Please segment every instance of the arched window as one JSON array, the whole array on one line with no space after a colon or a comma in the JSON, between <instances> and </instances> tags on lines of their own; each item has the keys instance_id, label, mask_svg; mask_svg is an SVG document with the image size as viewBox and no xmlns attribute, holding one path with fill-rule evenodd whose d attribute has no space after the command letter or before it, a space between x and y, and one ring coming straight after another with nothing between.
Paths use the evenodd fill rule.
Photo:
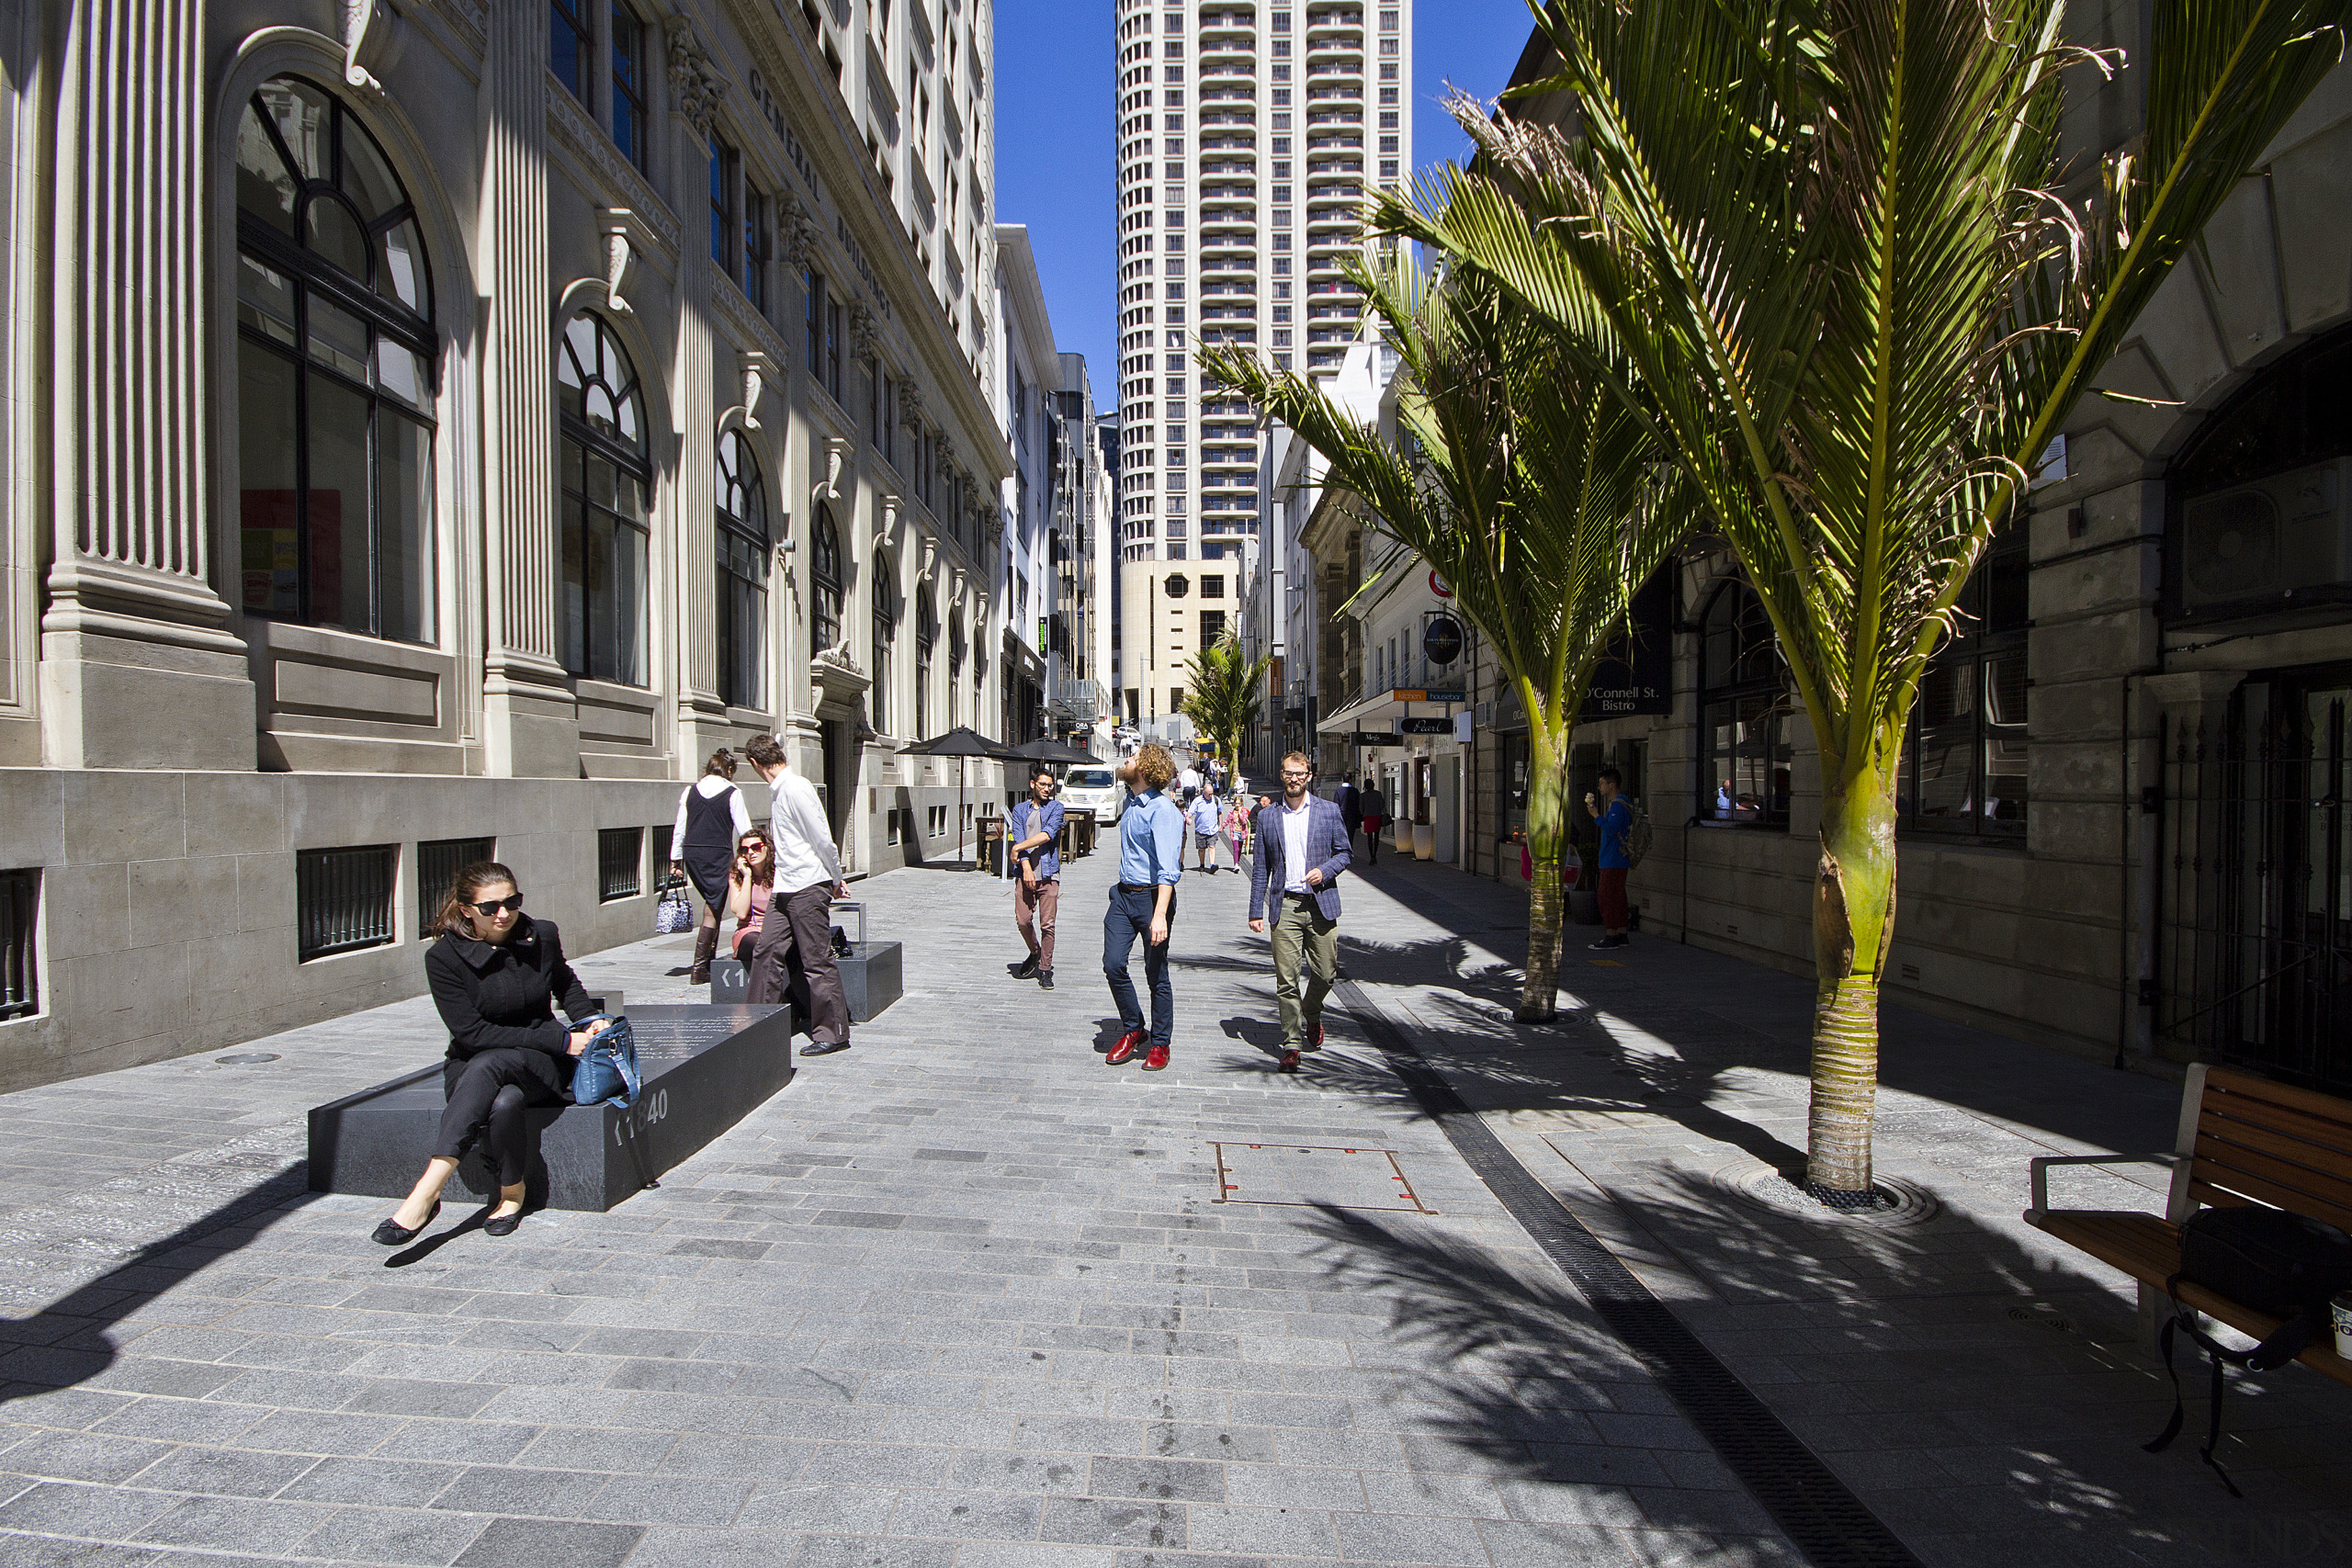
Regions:
<instances>
[{"instance_id":1,"label":"arched window","mask_svg":"<svg viewBox=\"0 0 2352 1568\"><path fill-rule=\"evenodd\" d=\"M890 683L890 658L899 613L898 584L895 559L887 552L877 552L874 558L870 596L872 610L870 723L878 733L890 733L888 701Z\"/></svg>"},{"instance_id":2,"label":"arched window","mask_svg":"<svg viewBox=\"0 0 2352 1568\"><path fill-rule=\"evenodd\" d=\"M764 706L764 653L770 542L763 481L753 453L740 431L730 429L721 434L717 453L718 673L720 698L731 706Z\"/></svg>"},{"instance_id":3,"label":"arched window","mask_svg":"<svg viewBox=\"0 0 2352 1568\"><path fill-rule=\"evenodd\" d=\"M1720 586L1704 613L1700 707L1701 795L1698 815L1707 819L1786 827L1791 783L1791 754L1786 730L1788 707L1787 681L1773 629L1759 599L1745 581L1731 581Z\"/></svg>"},{"instance_id":4,"label":"arched window","mask_svg":"<svg viewBox=\"0 0 2352 1568\"><path fill-rule=\"evenodd\" d=\"M820 504L812 530L811 560L810 655L836 647L842 641L842 555L838 532L830 507Z\"/></svg>"},{"instance_id":5,"label":"arched window","mask_svg":"<svg viewBox=\"0 0 2352 1568\"><path fill-rule=\"evenodd\" d=\"M960 723L962 674L966 657L966 641L962 612L960 607L952 610L948 626L948 670L946 726L951 729Z\"/></svg>"},{"instance_id":6,"label":"arched window","mask_svg":"<svg viewBox=\"0 0 2352 1568\"><path fill-rule=\"evenodd\" d=\"M417 643L435 638L435 591L433 462L437 345L426 260L413 205L378 143L331 93L302 79L278 76L261 86L244 107L237 141L238 453L243 607L249 613Z\"/></svg>"},{"instance_id":7,"label":"arched window","mask_svg":"<svg viewBox=\"0 0 2352 1568\"><path fill-rule=\"evenodd\" d=\"M636 372L622 347L598 317L582 314L568 324L558 348L563 662L572 673L639 687L647 684L650 468L647 457L647 432Z\"/></svg>"},{"instance_id":8,"label":"arched window","mask_svg":"<svg viewBox=\"0 0 2352 1568\"><path fill-rule=\"evenodd\" d=\"M938 627L930 592L926 588L918 595L916 617L915 735L919 739L931 734L930 695L933 681L933 656Z\"/></svg>"},{"instance_id":9,"label":"arched window","mask_svg":"<svg viewBox=\"0 0 2352 1568\"><path fill-rule=\"evenodd\" d=\"M2021 835L2026 829L2029 586L2030 566L2026 531L2014 527L1997 535L1958 600L1957 636L1947 639L1921 678L1897 784L1899 818L1905 830L1953 831L1996 838Z\"/></svg>"}]
</instances>

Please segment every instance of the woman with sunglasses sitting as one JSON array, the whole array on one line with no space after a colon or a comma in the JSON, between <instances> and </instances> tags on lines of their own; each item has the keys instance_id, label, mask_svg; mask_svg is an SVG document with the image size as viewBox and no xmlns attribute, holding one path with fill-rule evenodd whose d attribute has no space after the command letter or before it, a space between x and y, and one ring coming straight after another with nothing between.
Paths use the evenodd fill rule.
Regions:
<instances>
[{"instance_id":1,"label":"woman with sunglasses sitting","mask_svg":"<svg viewBox=\"0 0 2352 1568\"><path fill-rule=\"evenodd\" d=\"M754 828L742 837L729 874L727 899L729 911L738 922L732 948L735 958L749 969L752 953L770 905L775 870L775 852L763 830Z\"/></svg>"},{"instance_id":2,"label":"woman with sunglasses sitting","mask_svg":"<svg viewBox=\"0 0 2352 1568\"><path fill-rule=\"evenodd\" d=\"M424 956L429 987L450 1037L444 1070L447 1102L432 1156L412 1193L372 1234L381 1246L403 1246L438 1213L440 1195L468 1148L480 1139L500 1183L499 1199L481 1228L492 1236L508 1236L517 1228L526 1194L526 1110L565 1102L575 1061L604 1022L569 1028L555 1020L554 1001L574 1021L594 1013L594 1003L563 956L555 925L524 915L514 873L502 863L481 861L458 871L434 924L438 939Z\"/></svg>"}]
</instances>

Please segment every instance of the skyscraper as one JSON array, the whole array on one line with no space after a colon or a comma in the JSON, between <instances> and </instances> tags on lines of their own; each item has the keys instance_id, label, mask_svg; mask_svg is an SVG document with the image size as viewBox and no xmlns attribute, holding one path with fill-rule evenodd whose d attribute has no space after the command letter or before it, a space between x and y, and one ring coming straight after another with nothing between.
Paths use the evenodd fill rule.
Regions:
<instances>
[{"instance_id":1,"label":"skyscraper","mask_svg":"<svg viewBox=\"0 0 2352 1568\"><path fill-rule=\"evenodd\" d=\"M1263 439L1241 400L1204 389L1190 361L1196 343L1252 346L1279 368L1338 371L1363 301L1339 268L1362 242L1361 205L1375 186L1396 186L1410 165L1411 0L1382 5L1355 0L1120 0L1117 15L1121 464L1117 503L1124 647L1158 682L1123 665L1124 701L1136 719L1164 712L1201 626L1139 626L1132 610L1153 594L1142 581L1172 560L1233 563L1199 569L1204 580L1246 577L1260 535Z\"/></svg>"}]
</instances>

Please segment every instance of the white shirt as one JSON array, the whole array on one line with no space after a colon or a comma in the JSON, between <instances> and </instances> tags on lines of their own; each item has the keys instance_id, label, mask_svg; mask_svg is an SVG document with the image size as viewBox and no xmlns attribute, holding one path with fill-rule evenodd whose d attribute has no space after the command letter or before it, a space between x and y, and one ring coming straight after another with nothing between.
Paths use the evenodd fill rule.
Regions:
<instances>
[{"instance_id":1,"label":"white shirt","mask_svg":"<svg viewBox=\"0 0 2352 1568\"><path fill-rule=\"evenodd\" d=\"M1284 892L1312 893L1314 889L1305 881L1308 869L1305 842L1311 813L1311 799L1294 810L1285 802L1281 804L1283 833L1285 861Z\"/></svg>"},{"instance_id":2,"label":"white shirt","mask_svg":"<svg viewBox=\"0 0 2352 1568\"><path fill-rule=\"evenodd\" d=\"M694 785L681 792L669 858L675 863L684 859L684 841L688 820L689 795L697 793L706 798L713 797L724 791L737 788L729 780L718 774L707 773ZM730 804L734 836L739 839L752 829L751 818L741 793L738 789Z\"/></svg>"},{"instance_id":3,"label":"white shirt","mask_svg":"<svg viewBox=\"0 0 2352 1568\"><path fill-rule=\"evenodd\" d=\"M1179 779L1180 787L1186 790L1196 790L1200 784L1200 776L1194 769L1189 766L1182 771Z\"/></svg>"},{"instance_id":4,"label":"white shirt","mask_svg":"<svg viewBox=\"0 0 2352 1568\"><path fill-rule=\"evenodd\" d=\"M831 828L816 788L797 773L786 767L771 784L772 805L770 824L775 857L775 885L779 896L841 880L841 867Z\"/></svg>"}]
</instances>

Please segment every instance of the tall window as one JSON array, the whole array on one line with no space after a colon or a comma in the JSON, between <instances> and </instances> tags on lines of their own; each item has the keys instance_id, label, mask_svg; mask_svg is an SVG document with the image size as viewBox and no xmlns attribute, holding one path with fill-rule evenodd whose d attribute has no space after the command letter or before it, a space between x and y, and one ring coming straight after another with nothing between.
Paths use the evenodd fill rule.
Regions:
<instances>
[{"instance_id":1,"label":"tall window","mask_svg":"<svg viewBox=\"0 0 2352 1568\"><path fill-rule=\"evenodd\" d=\"M811 575L810 655L836 647L842 640L841 618L842 608L842 564L839 535L830 508L820 503L811 539Z\"/></svg>"},{"instance_id":2,"label":"tall window","mask_svg":"<svg viewBox=\"0 0 2352 1568\"><path fill-rule=\"evenodd\" d=\"M899 612L898 581L894 558L888 552L877 552L874 558L871 589L872 622L872 674L870 723L877 732L889 733L889 661Z\"/></svg>"},{"instance_id":3,"label":"tall window","mask_svg":"<svg viewBox=\"0 0 2352 1568\"><path fill-rule=\"evenodd\" d=\"M1897 789L1900 820L1906 830L1950 831L2005 838L2024 833L2027 797L2027 660L2029 551L2022 528L1999 535L1962 593L1956 636L1939 649L1921 680Z\"/></svg>"},{"instance_id":4,"label":"tall window","mask_svg":"<svg viewBox=\"0 0 2352 1568\"><path fill-rule=\"evenodd\" d=\"M960 608L951 609L948 631L948 670L946 726L951 728L958 723L961 707L960 693L966 653L966 644L963 617Z\"/></svg>"},{"instance_id":5,"label":"tall window","mask_svg":"<svg viewBox=\"0 0 2352 1568\"><path fill-rule=\"evenodd\" d=\"M823 378L826 389L838 403L842 396L842 370L844 309L840 301L829 298L826 303L824 328L824 359Z\"/></svg>"},{"instance_id":6,"label":"tall window","mask_svg":"<svg viewBox=\"0 0 2352 1568\"><path fill-rule=\"evenodd\" d=\"M610 6L609 33L611 51L611 133L616 145L633 164L643 167L649 133L643 90L643 75L646 69L644 27L621 3Z\"/></svg>"},{"instance_id":7,"label":"tall window","mask_svg":"<svg viewBox=\"0 0 2352 1568\"><path fill-rule=\"evenodd\" d=\"M804 297L806 308L806 367L811 376L821 378L825 362L825 340L826 281L823 276L811 267L804 275Z\"/></svg>"},{"instance_id":8,"label":"tall window","mask_svg":"<svg viewBox=\"0 0 2352 1568\"><path fill-rule=\"evenodd\" d=\"M549 66L554 74L583 104L588 104L594 68L594 46L590 22L589 0L550 0L550 36Z\"/></svg>"},{"instance_id":9,"label":"tall window","mask_svg":"<svg viewBox=\"0 0 2352 1568\"><path fill-rule=\"evenodd\" d=\"M709 243L712 260L722 273L731 277L736 276L736 220L735 195L741 158L734 149L713 138L708 165L709 202Z\"/></svg>"},{"instance_id":10,"label":"tall window","mask_svg":"<svg viewBox=\"0 0 2352 1568\"><path fill-rule=\"evenodd\" d=\"M930 592L926 589L918 595L916 615L916 663L914 733L919 739L931 731L930 696L933 681L933 658L938 627Z\"/></svg>"},{"instance_id":11,"label":"tall window","mask_svg":"<svg viewBox=\"0 0 2352 1568\"><path fill-rule=\"evenodd\" d=\"M629 685L647 685L647 626L650 471L647 457L647 434L636 373L626 354L598 317L582 315L570 321L558 348L563 664L573 673Z\"/></svg>"},{"instance_id":12,"label":"tall window","mask_svg":"<svg viewBox=\"0 0 2352 1568\"><path fill-rule=\"evenodd\" d=\"M239 455L242 600L245 612L418 643L435 638L434 398L437 356L428 266L413 206L375 140L322 87L282 76L260 87L243 113L237 147Z\"/></svg>"},{"instance_id":13,"label":"tall window","mask_svg":"<svg viewBox=\"0 0 2352 1568\"><path fill-rule=\"evenodd\" d=\"M1709 604L1702 624L1699 816L1706 819L1786 827L1791 783L1791 753L1786 731L1789 705L1787 680L1774 633L1760 600L1744 581L1724 582Z\"/></svg>"},{"instance_id":14,"label":"tall window","mask_svg":"<svg viewBox=\"0 0 2352 1568\"><path fill-rule=\"evenodd\" d=\"M717 457L718 532L718 674L721 699L732 706L764 706L764 632L767 615L767 580L770 543L763 482L754 455L740 431L729 429L720 436Z\"/></svg>"},{"instance_id":15,"label":"tall window","mask_svg":"<svg viewBox=\"0 0 2352 1568\"><path fill-rule=\"evenodd\" d=\"M754 187L747 178L741 186L744 217L742 238L743 250L741 280L747 299L764 315L769 308L769 277L773 243L772 206L770 197Z\"/></svg>"}]
</instances>

